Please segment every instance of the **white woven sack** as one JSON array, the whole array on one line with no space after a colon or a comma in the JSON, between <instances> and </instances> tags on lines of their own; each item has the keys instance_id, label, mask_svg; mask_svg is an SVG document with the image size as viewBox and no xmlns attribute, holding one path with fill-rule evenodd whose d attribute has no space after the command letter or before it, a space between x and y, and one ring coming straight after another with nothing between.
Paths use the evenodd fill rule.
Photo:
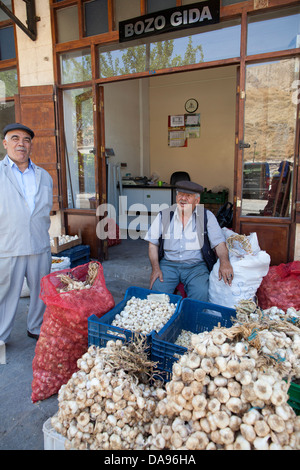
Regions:
<instances>
[{"instance_id":1,"label":"white woven sack","mask_svg":"<svg viewBox=\"0 0 300 470\"><path fill-rule=\"evenodd\" d=\"M22 298L29 297L30 295L30 291L28 286L26 277L25 276L22 288L20 297Z\"/></svg>"},{"instance_id":2,"label":"white woven sack","mask_svg":"<svg viewBox=\"0 0 300 470\"><path fill-rule=\"evenodd\" d=\"M256 233L253 233L247 238L251 245L252 254L247 254L241 249L239 254L235 249L233 255L229 250L229 257L233 268L234 276L231 286L227 285L223 280L219 280L219 269L220 263L218 259L210 274L209 285L209 302L228 307L233 309L238 304L240 300L254 300L255 296L264 276L268 273L270 262L270 255L260 249L258 243ZM227 236L231 236L233 232L224 234Z\"/></svg>"},{"instance_id":3,"label":"white woven sack","mask_svg":"<svg viewBox=\"0 0 300 470\"><path fill-rule=\"evenodd\" d=\"M53 257L52 255L52 260L61 260L61 262L57 263L53 263L52 261L51 272L53 272L63 270L69 268L71 264L70 259L69 257Z\"/></svg>"}]
</instances>

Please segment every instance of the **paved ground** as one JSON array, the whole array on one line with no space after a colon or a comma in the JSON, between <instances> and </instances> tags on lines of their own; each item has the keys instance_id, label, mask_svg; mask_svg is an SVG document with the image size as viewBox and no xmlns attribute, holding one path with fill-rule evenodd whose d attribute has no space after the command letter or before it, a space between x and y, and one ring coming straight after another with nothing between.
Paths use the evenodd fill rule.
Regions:
<instances>
[{"instance_id":1,"label":"paved ground","mask_svg":"<svg viewBox=\"0 0 300 470\"><path fill-rule=\"evenodd\" d=\"M6 365L0 365L0 450L44 450L44 444L43 425L47 419L55 414L58 408L57 395L34 404L31 402L32 362L35 352L36 341L28 337L26 333L26 317L30 298L21 298L19 303L17 317L10 340L6 346ZM126 289L130 286L148 287L148 282L150 271L150 266L147 255L147 244L142 240L122 240L121 244L109 248L109 260L103 263L106 285L113 295L116 303L123 299Z\"/></svg>"}]
</instances>

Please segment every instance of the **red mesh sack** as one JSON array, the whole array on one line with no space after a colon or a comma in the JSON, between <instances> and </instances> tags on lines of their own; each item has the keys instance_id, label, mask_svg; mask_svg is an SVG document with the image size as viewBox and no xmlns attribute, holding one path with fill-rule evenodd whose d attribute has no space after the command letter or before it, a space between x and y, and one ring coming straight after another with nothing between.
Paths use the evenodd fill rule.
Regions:
<instances>
[{"instance_id":1,"label":"red mesh sack","mask_svg":"<svg viewBox=\"0 0 300 470\"><path fill-rule=\"evenodd\" d=\"M271 266L267 275L263 279L261 284L257 292L257 298L259 307L265 309L276 306L285 311L290 307L293 307L298 310L300 309L300 260L285 264L281 264L277 266Z\"/></svg>"},{"instance_id":2,"label":"red mesh sack","mask_svg":"<svg viewBox=\"0 0 300 470\"><path fill-rule=\"evenodd\" d=\"M121 243L119 226L117 225L113 219L109 218L107 222L107 231L108 247L120 244Z\"/></svg>"},{"instance_id":3,"label":"red mesh sack","mask_svg":"<svg viewBox=\"0 0 300 470\"><path fill-rule=\"evenodd\" d=\"M90 289L74 290L66 292L58 292L58 289L64 286L59 276L64 274L80 281L86 280L90 263L73 268L54 272L42 278L40 296L46 306L43 322L38 340L32 365L33 370L32 393L32 402L43 400L58 392L61 386L66 383L77 369L77 361L86 351L88 347L88 317L93 314L100 317L113 308L115 303L112 295L106 286L102 266L99 262L94 262L98 268L96 277Z\"/></svg>"}]
</instances>

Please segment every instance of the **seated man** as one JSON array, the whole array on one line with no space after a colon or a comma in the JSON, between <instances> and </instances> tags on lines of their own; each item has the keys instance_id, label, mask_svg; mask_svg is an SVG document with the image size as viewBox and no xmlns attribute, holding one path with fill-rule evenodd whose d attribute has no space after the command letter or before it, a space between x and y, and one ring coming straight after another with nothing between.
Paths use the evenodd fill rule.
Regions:
<instances>
[{"instance_id":1,"label":"seated man","mask_svg":"<svg viewBox=\"0 0 300 470\"><path fill-rule=\"evenodd\" d=\"M161 292L172 294L179 283L183 283L187 296L197 300L208 301L209 273L216 261L215 252L220 261L219 279L231 285L233 277L233 270L229 260L225 237L214 215L200 204L200 194L203 190L202 186L190 181L176 182L176 204L160 212L153 222L145 238L149 243L149 257L152 268L150 280L150 289Z\"/></svg>"}]
</instances>

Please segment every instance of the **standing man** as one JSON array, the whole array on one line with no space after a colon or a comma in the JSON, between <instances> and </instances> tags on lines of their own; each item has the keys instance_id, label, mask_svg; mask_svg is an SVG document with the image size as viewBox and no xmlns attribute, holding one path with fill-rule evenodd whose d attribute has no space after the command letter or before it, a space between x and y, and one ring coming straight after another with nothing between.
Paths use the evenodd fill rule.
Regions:
<instances>
[{"instance_id":1,"label":"standing man","mask_svg":"<svg viewBox=\"0 0 300 470\"><path fill-rule=\"evenodd\" d=\"M150 280L150 289L172 294L180 282L183 284L188 297L202 301L208 301L209 274L216 260L215 252L220 261L219 279L230 285L233 278L233 270L229 258L224 235L213 213L205 209L200 203L200 194L203 190L202 186L190 181L176 182L176 204L167 209L162 210L158 215L151 226L145 238L149 243L149 257L152 268Z\"/></svg>"},{"instance_id":2,"label":"standing man","mask_svg":"<svg viewBox=\"0 0 300 470\"><path fill-rule=\"evenodd\" d=\"M27 319L27 333L30 338L38 339L45 309L45 305L39 297L41 278L49 273L51 269L51 253L49 232L50 222L50 212L52 207L53 187L52 177L46 171L33 163L30 158L34 133L30 128L18 123L14 123L6 126L3 131L4 138L3 145L7 152L6 156L0 163L0 340L7 342L12 330L18 304L25 276L30 290L30 301Z\"/></svg>"}]
</instances>

